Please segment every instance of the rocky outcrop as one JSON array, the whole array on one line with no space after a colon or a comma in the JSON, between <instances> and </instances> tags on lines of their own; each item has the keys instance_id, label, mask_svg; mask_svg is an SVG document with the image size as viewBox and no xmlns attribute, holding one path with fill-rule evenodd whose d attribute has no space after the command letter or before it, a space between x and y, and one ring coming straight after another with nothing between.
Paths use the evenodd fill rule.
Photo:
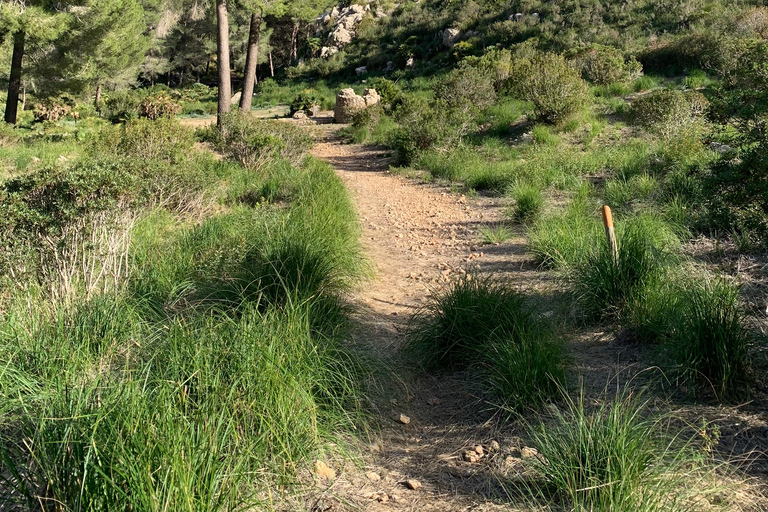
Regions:
<instances>
[{"instance_id":1,"label":"rocky outcrop","mask_svg":"<svg viewBox=\"0 0 768 512\"><path fill-rule=\"evenodd\" d=\"M459 40L461 36L460 30L456 28L449 28L442 31L442 41L443 45L449 48L454 46Z\"/></svg>"},{"instance_id":2,"label":"rocky outcrop","mask_svg":"<svg viewBox=\"0 0 768 512\"><path fill-rule=\"evenodd\" d=\"M329 42L331 43L331 47L335 47L338 52L339 47L340 48L352 41L352 34L343 26L337 26L335 30L331 34L329 38Z\"/></svg>"},{"instance_id":3,"label":"rocky outcrop","mask_svg":"<svg viewBox=\"0 0 768 512\"><path fill-rule=\"evenodd\" d=\"M374 12L369 2L364 4L353 4L346 7L340 4L318 16L315 21L317 26L315 35L319 37L327 36L327 41L320 54L321 58L329 58L354 39L357 27L366 16L378 19L388 16L389 12L384 11L379 5Z\"/></svg>"},{"instance_id":4,"label":"rocky outcrop","mask_svg":"<svg viewBox=\"0 0 768 512\"><path fill-rule=\"evenodd\" d=\"M334 118L336 123L350 123L356 113L370 106L380 103L381 99L375 89L366 89L363 96L357 95L352 88L342 89L337 95L334 113Z\"/></svg>"}]
</instances>

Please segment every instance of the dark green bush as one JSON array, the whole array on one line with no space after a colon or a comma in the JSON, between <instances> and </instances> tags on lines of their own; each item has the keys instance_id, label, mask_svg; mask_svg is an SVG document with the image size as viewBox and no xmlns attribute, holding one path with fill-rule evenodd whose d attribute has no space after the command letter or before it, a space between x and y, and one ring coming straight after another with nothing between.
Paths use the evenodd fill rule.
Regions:
<instances>
[{"instance_id":1,"label":"dark green bush","mask_svg":"<svg viewBox=\"0 0 768 512\"><path fill-rule=\"evenodd\" d=\"M323 99L319 93L313 89L305 89L294 98L290 106L290 111L291 115L299 111L308 111L313 107L322 105Z\"/></svg>"},{"instance_id":2,"label":"dark green bush","mask_svg":"<svg viewBox=\"0 0 768 512\"><path fill-rule=\"evenodd\" d=\"M194 131L172 119L162 118L155 121L144 119L131 120L121 127L114 127L108 126L102 129L88 149L89 154L96 158L100 158L110 155L116 158L128 156L146 161L154 160L176 164L188 159L194 146L195 140Z\"/></svg>"},{"instance_id":3,"label":"dark green bush","mask_svg":"<svg viewBox=\"0 0 768 512\"><path fill-rule=\"evenodd\" d=\"M368 83L370 87L375 89L380 96L382 104L389 107L396 107L402 100L403 92L396 82L382 77L371 79Z\"/></svg>"},{"instance_id":4,"label":"dark green bush","mask_svg":"<svg viewBox=\"0 0 768 512\"><path fill-rule=\"evenodd\" d=\"M588 88L578 71L569 65L561 55L549 53L536 54L531 60L521 59L515 62L507 82L507 89L517 97L532 103L536 117L543 121L553 123L561 121L586 107L588 103Z\"/></svg>"},{"instance_id":5,"label":"dark green bush","mask_svg":"<svg viewBox=\"0 0 768 512\"><path fill-rule=\"evenodd\" d=\"M583 78L589 82L598 85L607 85L619 82L629 82L639 77L642 72L642 66L633 58L626 59L621 51L612 47L594 44L584 47L568 51L565 55L579 70Z\"/></svg>"},{"instance_id":6,"label":"dark green bush","mask_svg":"<svg viewBox=\"0 0 768 512\"><path fill-rule=\"evenodd\" d=\"M125 90L120 91L115 91L109 94L101 103L98 107L100 115L114 123L123 122L135 118L139 116L140 105L146 94L144 91Z\"/></svg>"}]
</instances>

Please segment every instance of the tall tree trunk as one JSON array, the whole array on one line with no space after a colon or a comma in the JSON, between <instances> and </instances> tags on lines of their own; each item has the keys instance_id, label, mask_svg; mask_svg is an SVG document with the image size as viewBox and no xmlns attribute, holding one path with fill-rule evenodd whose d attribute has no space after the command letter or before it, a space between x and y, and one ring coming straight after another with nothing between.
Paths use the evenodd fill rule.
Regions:
<instances>
[{"instance_id":1,"label":"tall tree trunk","mask_svg":"<svg viewBox=\"0 0 768 512\"><path fill-rule=\"evenodd\" d=\"M274 69L272 55L272 50L270 46L269 53L269 57L270 73L271 77L275 78L274 77L275 73L274 74Z\"/></svg>"},{"instance_id":2,"label":"tall tree trunk","mask_svg":"<svg viewBox=\"0 0 768 512\"><path fill-rule=\"evenodd\" d=\"M21 97L22 97L21 102L21 109L22 113L25 110L27 97L26 88L26 86L22 86L22 90Z\"/></svg>"},{"instance_id":3,"label":"tall tree trunk","mask_svg":"<svg viewBox=\"0 0 768 512\"><path fill-rule=\"evenodd\" d=\"M218 99L217 122L218 126L221 126L222 116L230 111L231 93L230 57L229 52L229 31L227 7L227 0L217 0L217 21L218 35L217 39L218 75Z\"/></svg>"},{"instance_id":4,"label":"tall tree trunk","mask_svg":"<svg viewBox=\"0 0 768 512\"><path fill-rule=\"evenodd\" d=\"M295 20L291 36L291 42L290 53L291 63L295 62L297 58L297 43L299 28L299 20Z\"/></svg>"},{"instance_id":5,"label":"tall tree trunk","mask_svg":"<svg viewBox=\"0 0 768 512\"><path fill-rule=\"evenodd\" d=\"M95 99L94 103L97 111L99 107L101 102L102 92L102 86L103 85L99 84L96 89L95 95Z\"/></svg>"},{"instance_id":6,"label":"tall tree trunk","mask_svg":"<svg viewBox=\"0 0 768 512\"><path fill-rule=\"evenodd\" d=\"M252 103L253 94L256 78L256 72L258 60L260 33L262 18L262 12L261 9L258 13L254 12L251 17L246 59L243 86L239 106L243 112L250 112Z\"/></svg>"},{"instance_id":7,"label":"tall tree trunk","mask_svg":"<svg viewBox=\"0 0 768 512\"><path fill-rule=\"evenodd\" d=\"M14 41L12 59L4 120L8 123L15 124L17 120L17 115L19 96L21 86L22 64L24 52L25 40L25 32L19 31L14 34Z\"/></svg>"}]
</instances>

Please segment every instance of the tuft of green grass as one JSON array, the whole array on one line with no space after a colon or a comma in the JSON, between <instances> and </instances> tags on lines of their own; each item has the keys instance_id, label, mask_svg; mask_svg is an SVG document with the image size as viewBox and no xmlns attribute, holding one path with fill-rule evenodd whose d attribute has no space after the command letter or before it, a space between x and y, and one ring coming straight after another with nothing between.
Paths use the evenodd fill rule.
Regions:
<instances>
[{"instance_id":1,"label":"tuft of green grass","mask_svg":"<svg viewBox=\"0 0 768 512\"><path fill-rule=\"evenodd\" d=\"M627 180L609 180L606 184L604 194L606 204L617 210L630 210L634 204L648 202L658 190L659 186L657 180L653 177L644 173L643 174L635 175Z\"/></svg>"},{"instance_id":2,"label":"tuft of green grass","mask_svg":"<svg viewBox=\"0 0 768 512\"><path fill-rule=\"evenodd\" d=\"M555 146L559 144L560 140L551 130L547 125L537 124L532 130L532 138L535 144L545 146Z\"/></svg>"},{"instance_id":3,"label":"tuft of green grass","mask_svg":"<svg viewBox=\"0 0 768 512\"><path fill-rule=\"evenodd\" d=\"M547 490L533 489L536 498L568 510L627 512L693 512L701 509L702 499L723 490L723 485L713 484L717 476L715 469L703 462L703 458L694 451L692 441L685 441L669 434L663 417L654 417L650 411L650 402L642 400L625 391L595 407L588 406L582 394L577 402L566 396L564 412L558 411L554 423L530 429L540 456L535 462L536 469L548 486Z\"/></svg>"},{"instance_id":4,"label":"tuft of green grass","mask_svg":"<svg viewBox=\"0 0 768 512\"><path fill-rule=\"evenodd\" d=\"M670 343L671 353L683 380L701 388L711 389L721 400L739 396L747 390L752 377L749 353L751 335L746 326L745 314L739 303L739 288L722 278L716 279L702 278L701 282L689 282L687 288L680 292L677 315L672 319Z\"/></svg>"},{"instance_id":5,"label":"tuft of green grass","mask_svg":"<svg viewBox=\"0 0 768 512\"><path fill-rule=\"evenodd\" d=\"M535 221L540 215L544 203L544 199L541 191L538 187L528 184L518 184L513 187L512 192L514 203L511 214L512 218L519 222L528 222Z\"/></svg>"},{"instance_id":6,"label":"tuft of green grass","mask_svg":"<svg viewBox=\"0 0 768 512\"><path fill-rule=\"evenodd\" d=\"M571 277L579 303L585 315L591 319L603 320L609 318L624 319L638 298L638 294L653 280L659 278L672 258L656 240L654 234L655 224L639 216L617 232L618 257L616 259L606 240L602 239L598 249L590 254L582 264L576 266Z\"/></svg>"},{"instance_id":7,"label":"tuft of green grass","mask_svg":"<svg viewBox=\"0 0 768 512\"><path fill-rule=\"evenodd\" d=\"M497 244L502 243L508 240L512 237L512 232L505 224L498 224L496 225L484 225L479 228L479 233L484 244Z\"/></svg>"},{"instance_id":8,"label":"tuft of green grass","mask_svg":"<svg viewBox=\"0 0 768 512\"><path fill-rule=\"evenodd\" d=\"M633 90L636 92L641 92L650 90L661 86L659 80L652 76L648 75L644 75L635 80L633 84Z\"/></svg>"},{"instance_id":9,"label":"tuft of green grass","mask_svg":"<svg viewBox=\"0 0 768 512\"><path fill-rule=\"evenodd\" d=\"M427 369L462 369L473 368L482 372L489 386L508 407L517 410L538 406L555 395L559 386L564 383L564 358L560 346L534 317L533 312L525 303L525 298L505 284L488 278L469 277L452 283L444 292L433 294L425 306L412 317L409 330L409 353Z\"/></svg>"}]
</instances>

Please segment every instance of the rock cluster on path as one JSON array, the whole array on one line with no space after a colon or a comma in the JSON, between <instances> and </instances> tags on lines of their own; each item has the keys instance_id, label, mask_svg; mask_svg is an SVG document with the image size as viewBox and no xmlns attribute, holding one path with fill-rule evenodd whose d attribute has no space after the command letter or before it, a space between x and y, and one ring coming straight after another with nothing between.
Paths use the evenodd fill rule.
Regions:
<instances>
[{"instance_id":1,"label":"rock cluster on path","mask_svg":"<svg viewBox=\"0 0 768 512\"><path fill-rule=\"evenodd\" d=\"M370 106L380 103L381 99L379 95L375 89L366 89L363 96L357 95L352 88L342 89L337 95L334 116L335 122L340 123L350 123L356 113Z\"/></svg>"}]
</instances>

